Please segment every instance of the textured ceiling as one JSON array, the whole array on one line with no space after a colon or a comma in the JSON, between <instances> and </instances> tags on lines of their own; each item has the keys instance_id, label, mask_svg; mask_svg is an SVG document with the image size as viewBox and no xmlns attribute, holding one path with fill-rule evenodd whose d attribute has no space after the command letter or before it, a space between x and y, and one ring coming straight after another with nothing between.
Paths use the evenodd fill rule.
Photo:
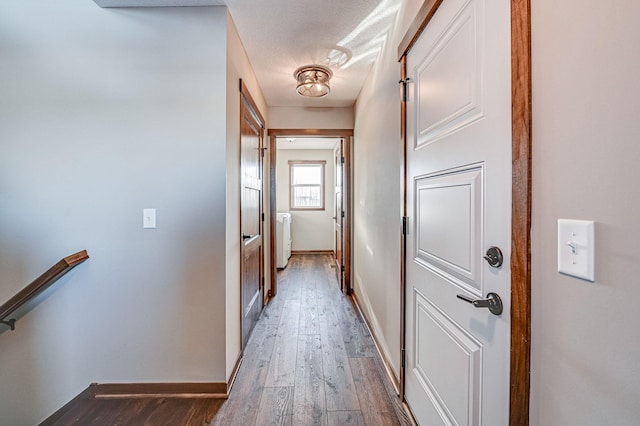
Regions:
<instances>
[{"instance_id":1,"label":"textured ceiling","mask_svg":"<svg viewBox=\"0 0 640 426\"><path fill-rule=\"evenodd\" d=\"M93 0L101 7L167 7L190 6L218 6L225 5L225 0Z\"/></svg>"},{"instance_id":2,"label":"textured ceiling","mask_svg":"<svg viewBox=\"0 0 640 426\"><path fill-rule=\"evenodd\" d=\"M269 106L352 106L359 93L373 62L376 58L399 6L399 0L325 0L321 1L299 0L226 0L227 4L254 69ZM327 97L315 99L303 98L295 92L295 81L293 74L298 67L314 63L329 66L334 73L331 83L331 92Z\"/></svg>"},{"instance_id":3,"label":"textured ceiling","mask_svg":"<svg viewBox=\"0 0 640 426\"><path fill-rule=\"evenodd\" d=\"M94 0L103 7L164 6L227 5L237 28L267 102L271 106L341 107L352 106L362 87L373 62L377 57L402 0L195 0ZM309 99L296 94L293 73L299 66L319 64L330 67L334 74L331 83L331 93L323 98Z\"/></svg>"}]
</instances>

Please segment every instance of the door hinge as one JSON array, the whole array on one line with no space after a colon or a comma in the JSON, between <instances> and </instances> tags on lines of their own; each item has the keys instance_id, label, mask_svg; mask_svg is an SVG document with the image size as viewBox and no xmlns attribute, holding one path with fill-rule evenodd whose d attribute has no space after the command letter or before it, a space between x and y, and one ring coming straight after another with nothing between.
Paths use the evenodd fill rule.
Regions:
<instances>
[{"instance_id":1,"label":"door hinge","mask_svg":"<svg viewBox=\"0 0 640 426\"><path fill-rule=\"evenodd\" d=\"M265 156L265 151L268 149L265 147L260 147L258 148L261 153L261 157L264 158Z\"/></svg>"},{"instance_id":2,"label":"door hinge","mask_svg":"<svg viewBox=\"0 0 640 426\"><path fill-rule=\"evenodd\" d=\"M344 164L345 162L345 158L343 155L341 158L341 163Z\"/></svg>"},{"instance_id":3,"label":"door hinge","mask_svg":"<svg viewBox=\"0 0 640 426\"><path fill-rule=\"evenodd\" d=\"M264 291L265 283L265 278L263 275L262 280L262 284L261 282L262 288L263 292Z\"/></svg>"},{"instance_id":4,"label":"door hinge","mask_svg":"<svg viewBox=\"0 0 640 426\"><path fill-rule=\"evenodd\" d=\"M263 213L262 212L261 217L262 222L266 221L265 220L265 214Z\"/></svg>"},{"instance_id":5,"label":"door hinge","mask_svg":"<svg viewBox=\"0 0 640 426\"><path fill-rule=\"evenodd\" d=\"M341 211L341 217L344 218L345 216L345 211Z\"/></svg>"},{"instance_id":6,"label":"door hinge","mask_svg":"<svg viewBox=\"0 0 640 426\"><path fill-rule=\"evenodd\" d=\"M401 368L403 368L404 370L406 363L406 351L405 349L401 349Z\"/></svg>"},{"instance_id":7,"label":"door hinge","mask_svg":"<svg viewBox=\"0 0 640 426\"><path fill-rule=\"evenodd\" d=\"M402 219L402 235L406 236L407 235L408 227L408 218L407 216L403 216Z\"/></svg>"},{"instance_id":8,"label":"door hinge","mask_svg":"<svg viewBox=\"0 0 640 426\"><path fill-rule=\"evenodd\" d=\"M401 101L403 102L407 102L408 94L407 85L410 80L408 77L403 80L399 80L399 84L401 85Z\"/></svg>"},{"instance_id":9,"label":"door hinge","mask_svg":"<svg viewBox=\"0 0 640 426\"><path fill-rule=\"evenodd\" d=\"M344 273L345 271L345 265L341 265L341 272Z\"/></svg>"}]
</instances>

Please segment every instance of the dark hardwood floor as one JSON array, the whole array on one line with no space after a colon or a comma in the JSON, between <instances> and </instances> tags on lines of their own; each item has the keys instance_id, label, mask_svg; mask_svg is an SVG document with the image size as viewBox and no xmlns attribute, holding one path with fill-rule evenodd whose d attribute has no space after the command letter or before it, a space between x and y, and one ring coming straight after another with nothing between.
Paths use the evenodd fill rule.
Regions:
<instances>
[{"instance_id":1,"label":"dark hardwood floor","mask_svg":"<svg viewBox=\"0 0 640 426\"><path fill-rule=\"evenodd\" d=\"M85 425L108 426L122 425L169 426L202 426L212 424L238 426L263 425L403 425L410 424L390 383L370 335L351 301L340 292L330 255L293 255L286 269L278 274L278 294L265 308L252 334L229 399L183 398L95 398L91 395L81 395L61 411L41 424L47 426Z\"/></svg>"},{"instance_id":2,"label":"dark hardwood floor","mask_svg":"<svg viewBox=\"0 0 640 426\"><path fill-rule=\"evenodd\" d=\"M192 426L204 426L209 425L222 404L224 399L196 398L138 398L134 399L108 398L95 398L91 397L83 397L74 402L73 406L60 417L43 422L41 426L91 425L100 426L132 425L139 426L175 426L179 425Z\"/></svg>"},{"instance_id":3,"label":"dark hardwood floor","mask_svg":"<svg viewBox=\"0 0 640 426\"><path fill-rule=\"evenodd\" d=\"M247 345L244 358L230 396L215 417L214 425L399 425L410 424L390 383L370 335L350 299L340 293L330 255L293 255L286 270L278 272L278 294L265 308Z\"/></svg>"}]
</instances>

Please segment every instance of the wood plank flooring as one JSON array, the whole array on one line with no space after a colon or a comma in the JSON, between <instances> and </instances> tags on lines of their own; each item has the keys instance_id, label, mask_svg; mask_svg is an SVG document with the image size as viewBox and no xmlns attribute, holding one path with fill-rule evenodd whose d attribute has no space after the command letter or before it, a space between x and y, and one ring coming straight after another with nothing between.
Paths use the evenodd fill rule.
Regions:
<instances>
[{"instance_id":1,"label":"wood plank flooring","mask_svg":"<svg viewBox=\"0 0 640 426\"><path fill-rule=\"evenodd\" d=\"M365 325L349 299L340 293L330 255L293 255L286 270L278 272L278 294L265 308L245 349L245 356L230 396L215 417L213 425L406 425L410 424L393 389Z\"/></svg>"},{"instance_id":2,"label":"wood plank flooring","mask_svg":"<svg viewBox=\"0 0 640 426\"><path fill-rule=\"evenodd\" d=\"M175 398L97 399L87 395L79 396L67 410L41 424L48 426L79 425L94 425L203 426L211 424L223 426L276 425L406 425L410 424L391 385L366 327L349 299L340 293L330 255L293 255L286 269L278 274L278 295L265 308L248 343L243 361L229 399Z\"/></svg>"},{"instance_id":3,"label":"wood plank flooring","mask_svg":"<svg viewBox=\"0 0 640 426\"><path fill-rule=\"evenodd\" d=\"M193 426L205 426L210 424L223 402L223 399L198 398L149 398L123 399L119 398L97 399L91 396L81 398L74 402L73 406L61 416L54 419L49 419L40 425L45 426L88 425L104 426L123 425L168 426L184 425Z\"/></svg>"}]
</instances>

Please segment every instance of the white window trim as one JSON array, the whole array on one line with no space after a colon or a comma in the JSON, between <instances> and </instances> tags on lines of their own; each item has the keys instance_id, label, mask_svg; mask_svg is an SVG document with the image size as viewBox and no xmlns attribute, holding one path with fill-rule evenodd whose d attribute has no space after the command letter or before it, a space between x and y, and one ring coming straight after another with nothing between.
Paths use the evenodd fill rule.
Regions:
<instances>
[{"instance_id":1,"label":"white window trim","mask_svg":"<svg viewBox=\"0 0 640 426\"><path fill-rule=\"evenodd\" d=\"M293 211L325 211L325 172L326 160L289 160L289 191L290 195L289 200L289 209ZM293 170L295 165L314 165L321 166L321 181L319 185L293 185ZM294 206L294 187L316 187L320 185L321 198L321 207L298 207Z\"/></svg>"}]
</instances>

